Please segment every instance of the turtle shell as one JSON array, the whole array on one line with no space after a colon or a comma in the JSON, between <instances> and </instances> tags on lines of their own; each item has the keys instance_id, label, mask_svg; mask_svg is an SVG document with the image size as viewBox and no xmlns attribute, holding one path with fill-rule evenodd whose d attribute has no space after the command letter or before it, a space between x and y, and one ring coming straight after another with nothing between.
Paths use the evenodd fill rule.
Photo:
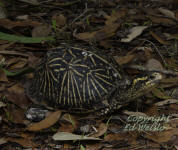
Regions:
<instances>
[{"instance_id":1,"label":"turtle shell","mask_svg":"<svg viewBox=\"0 0 178 150\"><path fill-rule=\"evenodd\" d=\"M119 83L124 82L122 78L123 77L122 72L117 64L114 60L107 56L107 58L103 55L98 52L94 52L93 50L88 50L84 48L64 46L48 52L45 59L43 63L39 65L34 74L34 77L31 85L29 89L29 94L31 98L35 98L36 101L41 102L45 102L49 106L70 110L74 110L87 111L100 109L112 103L112 97L118 93Z\"/></svg>"}]
</instances>

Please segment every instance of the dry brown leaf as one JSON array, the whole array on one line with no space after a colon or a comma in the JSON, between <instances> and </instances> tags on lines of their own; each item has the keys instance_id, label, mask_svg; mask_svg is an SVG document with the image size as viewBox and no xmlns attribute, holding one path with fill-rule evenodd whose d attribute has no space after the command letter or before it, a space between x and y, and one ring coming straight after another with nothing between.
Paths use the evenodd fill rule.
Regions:
<instances>
[{"instance_id":1,"label":"dry brown leaf","mask_svg":"<svg viewBox=\"0 0 178 150\"><path fill-rule=\"evenodd\" d=\"M56 26L59 28L61 28L65 26L66 24L66 17L62 14L57 13L52 16L52 20L55 20L56 22Z\"/></svg>"},{"instance_id":2,"label":"dry brown leaf","mask_svg":"<svg viewBox=\"0 0 178 150\"><path fill-rule=\"evenodd\" d=\"M28 57L28 54L23 53L15 51L9 50L11 51L5 50L4 51L0 51L0 54L11 55L20 56L24 57Z\"/></svg>"},{"instance_id":3,"label":"dry brown leaf","mask_svg":"<svg viewBox=\"0 0 178 150\"><path fill-rule=\"evenodd\" d=\"M76 128L77 130L77 128L79 124L79 123L75 117L67 113L66 113L61 117L60 121L61 121L60 125L61 125L59 129L60 132L67 132L72 133ZM65 123L62 123L63 122Z\"/></svg>"},{"instance_id":4,"label":"dry brown leaf","mask_svg":"<svg viewBox=\"0 0 178 150\"><path fill-rule=\"evenodd\" d=\"M86 146L86 150L98 150L102 148L103 147L103 143L93 143L95 144L90 143L92 144L87 144Z\"/></svg>"},{"instance_id":5,"label":"dry brown leaf","mask_svg":"<svg viewBox=\"0 0 178 150\"><path fill-rule=\"evenodd\" d=\"M19 58L15 57L15 58L10 59L7 61L6 62L7 66L10 70L13 69L20 69L24 67L27 63L27 59L23 58Z\"/></svg>"},{"instance_id":6,"label":"dry brown leaf","mask_svg":"<svg viewBox=\"0 0 178 150\"><path fill-rule=\"evenodd\" d=\"M52 30L51 27L50 27L47 25L39 25L41 26L37 26L33 28L32 33L32 37L45 37L49 35Z\"/></svg>"},{"instance_id":7,"label":"dry brown leaf","mask_svg":"<svg viewBox=\"0 0 178 150\"><path fill-rule=\"evenodd\" d=\"M134 54L132 55L128 55L120 57L116 57L116 55L114 58L119 65L127 64L128 63L132 61L136 56Z\"/></svg>"},{"instance_id":8,"label":"dry brown leaf","mask_svg":"<svg viewBox=\"0 0 178 150\"><path fill-rule=\"evenodd\" d=\"M0 93L6 89L5 84L2 84L1 82L0 87ZM0 96L1 98L1 94Z\"/></svg>"},{"instance_id":9,"label":"dry brown leaf","mask_svg":"<svg viewBox=\"0 0 178 150\"><path fill-rule=\"evenodd\" d=\"M0 69L0 81L4 82L8 82L8 79L4 71Z\"/></svg>"},{"instance_id":10,"label":"dry brown leaf","mask_svg":"<svg viewBox=\"0 0 178 150\"><path fill-rule=\"evenodd\" d=\"M14 44L14 42L9 42L11 43L8 43L0 45L0 51L3 51L7 49L5 48L7 48Z\"/></svg>"},{"instance_id":11,"label":"dry brown leaf","mask_svg":"<svg viewBox=\"0 0 178 150\"><path fill-rule=\"evenodd\" d=\"M4 139L7 139L5 140L12 142L20 144L22 147L27 148L33 148L38 146L39 145L35 143L28 139L18 138L13 138L9 137Z\"/></svg>"},{"instance_id":12,"label":"dry brown leaf","mask_svg":"<svg viewBox=\"0 0 178 150\"><path fill-rule=\"evenodd\" d=\"M64 123L60 123L61 126L59 127L58 132L65 132L72 133L76 128L77 127L71 124Z\"/></svg>"},{"instance_id":13,"label":"dry brown leaf","mask_svg":"<svg viewBox=\"0 0 178 150\"><path fill-rule=\"evenodd\" d=\"M108 126L104 123L100 123L98 128L97 129L98 132L94 134L91 135L91 137L98 137L104 135L106 133Z\"/></svg>"},{"instance_id":14,"label":"dry brown leaf","mask_svg":"<svg viewBox=\"0 0 178 150\"><path fill-rule=\"evenodd\" d=\"M102 0L100 3L100 6L103 7L115 7L117 5L113 2L115 1Z\"/></svg>"},{"instance_id":15,"label":"dry brown leaf","mask_svg":"<svg viewBox=\"0 0 178 150\"><path fill-rule=\"evenodd\" d=\"M170 127L174 128L178 127L178 118L174 118L176 119L172 119L167 123L171 126Z\"/></svg>"},{"instance_id":16,"label":"dry brown leaf","mask_svg":"<svg viewBox=\"0 0 178 150\"><path fill-rule=\"evenodd\" d=\"M28 131L40 131L40 130L48 128L55 124L57 122L61 115L61 111L57 110L59 111L54 112L46 118L43 120L37 123L35 123L31 125L30 124L27 128Z\"/></svg>"},{"instance_id":17,"label":"dry brown leaf","mask_svg":"<svg viewBox=\"0 0 178 150\"><path fill-rule=\"evenodd\" d=\"M105 23L107 25L115 23L118 19L125 17L126 13L126 10L120 10L118 11L113 13L109 16L105 15L106 20L107 19Z\"/></svg>"},{"instance_id":18,"label":"dry brown leaf","mask_svg":"<svg viewBox=\"0 0 178 150\"><path fill-rule=\"evenodd\" d=\"M117 141L123 141L121 140L126 141L127 141L127 142L132 144L133 145L137 144L138 142L137 141L137 137L140 135L138 133L134 132L134 134L129 134L129 132L121 132L123 133L112 134L112 133L107 135L104 139L104 141L108 142Z\"/></svg>"},{"instance_id":19,"label":"dry brown leaf","mask_svg":"<svg viewBox=\"0 0 178 150\"><path fill-rule=\"evenodd\" d=\"M170 78L167 78L161 81L161 83L178 83L178 77L174 77Z\"/></svg>"},{"instance_id":20,"label":"dry brown leaf","mask_svg":"<svg viewBox=\"0 0 178 150\"><path fill-rule=\"evenodd\" d=\"M120 24L116 23L115 23L113 24L112 24L105 26L100 30L89 33L89 32L75 34L74 37L76 37L76 38L87 42L94 41L100 41L110 37L114 35L117 29L119 28Z\"/></svg>"},{"instance_id":21,"label":"dry brown leaf","mask_svg":"<svg viewBox=\"0 0 178 150\"><path fill-rule=\"evenodd\" d=\"M33 55L33 53L29 53L28 60L28 65L29 67L36 68L36 66L37 66L41 63L41 59L40 58Z\"/></svg>"},{"instance_id":22,"label":"dry brown leaf","mask_svg":"<svg viewBox=\"0 0 178 150\"><path fill-rule=\"evenodd\" d=\"M148 109L145 113L150 116L157 116L158 114L158 106L154 105Z\"/></svg>"},{"instance_id":23,"label":"dry brown leaf","mask_svg":"<svg viewBox=\"0 0 178 150\"><path fill-rule=\"evenodd\" d=\"M160 132L155 132L151 134L147 134L146 136L147 138L159 143L168 142L171 138L173 136L178 135L178 128L173 129Z\"/></svg>"},{"instance_id":24,"label":"dry brown leaf","mask_svg":"<svg viewBox=\"0 0 178 150\"><path fill-rule=\"evenodd\" d=\"M8 91L4 91L4 94L8 100L9 101L10 101L20 107L24 109L26 109L30 104L30 102L27 97L24 89L20 84L16 84L11 87L6 90Z\"/></svg>"},{"instance_id":25,"label":"dry brown leaf","mask_svg":"<svg viewBox=\"0 0 178 150\"><path fill-rule=\"evenodd\" d=\"M154 38L160 43L166 45L170 45L170 43L164 40L152 31L150 31L150 33L153 37Z\"/></svg>"},{"instance_id":26,"label":"dry brown leaf","mask_svg":"<svg viewBox=\"0 0 178 150\"><path fill-rule=\"evenodd\" d=\"M115 141L124 140L126 138L126 134L124 133L120 133L116 134L110 133L112 134L108 134L108 135L104 137L104 141L108 141L107 142L111 141Z\"/></svg>"},{"instance_id":27,"label":"dry brown leaf","mask_svg":"<svg viewBox=\"0 0 178 150\"><path fill-rule=\"evenodd\" d=\"M11 29L15 27L21 27L32 26L33 27L41 25L41 23L37 21L28 20L22 21L12 21L8 19L0 19L0 25L4 27L4 28Z\"/></svg>"},{"instance_id":28,"label":"dry brown leaf","mask_svg":"<svg viewBox=\"0 0 178 150\"><path fill-rule=\"evenodd\" d=\"M106 49L112 48L112 45L108 42L110 41L104 40L102 41L101 42L100 40L99 45L105 48Z\"/></svg>"},{"instance_id":29,"label":"dry brown leaf","mask_svg":"<svg viewBox=\"0 0 178 150\"><path fill-rule=\"evenodd\" d=\"M7 44L10 43L6 40L0 40L0 44L3 45L3 44Z\"/></svg>"},{"instance_id":30,"label":"dry brown leaf","mask_svg":"<svg viewBox=\"0 0 178 150\"><path fill-rule=\"evenodd\" d=\"M9 104L7 108L9 109L7 110L9 113L9 118L8 119L14 123L17 124L24 124L25 115L24 117L24 115L25 111L23 109L19 108L12 104Z\"/></svg>"},{"instance_id":31,"label":"dry brown leaf","mask_svg":"<svg viewBox=\"0 0 178 150\"><path fill-rule=\"evenodd\" d=\"M141 116L146 116L144 117L148 116L144 113L142 112L135 112L126 110L122 112L128 115Z\"/></svg>"},{"instance_id":32,"label":"dry brown leaf","mask_svg":"<svg viewBox=\"0 0 178 150\"><path fill-rule=\"evenodd\" d=\"M152 91L153 95L161 99L165 99L172 98L169 96L165 95L165 93L164 93L160 90L156 88L153 88Z\"/></svg>"},{"instance_id":33,"label":"dry brown leaf","mask_svg":"<svg viewBox=\"0 0 178 150\"><path fill-rule=\"evenodd\" d=\"M162 17L148 16L154 24L159 24L167 26L173 26L177 24L171 19Z\"/></svg>"},{"instance_id":34,"label":"dry brown leaf","mask_svg":"<svg viewBox=\"0 0 178 150\"><path fill-rule=\"evenodd\" d=\"M178 104L170 104L170 107L168 107L172 109L170 110L176 110L177 112L178 108Z\"/></svg>"},{"instance_id":35,"label":"dry brown leaf","mask_svg":"<svg viewBox=\"0 0 178 150\"><path fill-rule=\"evenodd\" d=\"M154 105L159 106L168 105L166 104L171 104L178 103L178 100L176 99L166 99L168 100L161 101L154 104Z\"/></svg>"}]
</instances>

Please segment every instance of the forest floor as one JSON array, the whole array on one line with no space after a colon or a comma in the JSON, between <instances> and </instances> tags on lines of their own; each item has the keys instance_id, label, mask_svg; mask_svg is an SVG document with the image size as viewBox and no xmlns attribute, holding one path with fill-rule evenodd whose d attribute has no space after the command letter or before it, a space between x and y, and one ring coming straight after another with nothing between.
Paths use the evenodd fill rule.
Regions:
<instances>
[{"instance_id":1,"label":"forest floor","mask_svg":"<svg viewBox=\"0 0 178 150\"><path fill-rule=\"evenodd\" d=\"M47 150L55 149L66 150L143 150L147 149L152 150L178 150L178 0L95 0L49 0L45 1L39 0L2 0L0 3L0 150L39 150L37 149ZM113 113L99 118L93 114L73 114L69 112L64 112L60 110L46 110L45 119L36 121L27 119L27 110L35 103L26 95L29 82L33 80L35 68L40 64L48 51L62 44L63 42L73 46L78 45L97 50L105 55L110 55L123 68L125 75L132 79L147 72L157 72L161 73L164 79L160 81L159 86L151 89L149 93L143 93L143 96L125 106Z\"/></svg>"}]
</instances>

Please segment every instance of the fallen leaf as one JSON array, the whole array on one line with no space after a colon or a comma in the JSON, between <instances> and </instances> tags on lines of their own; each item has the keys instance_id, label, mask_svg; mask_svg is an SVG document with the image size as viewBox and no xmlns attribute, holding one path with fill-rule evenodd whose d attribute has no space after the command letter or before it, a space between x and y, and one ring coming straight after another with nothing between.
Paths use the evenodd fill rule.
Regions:
<instances>
[{"instance_id":1,"label":"fallen leaf","mask_svg":"<svg viewBox=\"0 0 178 150\"><path fill-rule=\"evenodd\" d=\"M8 79L5 73L1 68L0 66L0 81L3 82L8 82Z\"/></svg>"},{"instance_id":2,"label":"fallen leaf","mask_svg":"<svg viewBox=\"0 0 178 150\"><path fill-rule=\"evenodd\" d=\"M106 49L112 48L112 45L108 42L110 41L104 40L102 41L100 41L99 45L105 48Z\"/></svg>"},{"instance_id":3,"label":"fallen leaf","mask_svg":"<svg viewBox=\"0 0 178 150\"><path fill-rule=\"evenodd\" d=\"M7 34L7 33L0 32L0 39L9 41L13 42L24 43L43 43L47 41L53 41L55 40L54 37L50 36L44 37L33 37L19 36L11 34Z\"/></svg>"},{"instance_id":4,"label":"fallen leaf","mask_svg":"<svg viewBox=\"0 0 178 150\"><path fill-rule=\"evenodd\" d=\"M6 49L14 44L14 42L10 42L10 43L0 45L0 51L2 51L6 50Z\"/></svg>"},{"instance_id":5,"label":"fallen leaf","mask_svg":"<svg viewBox=\"0 0 178 150\"><path fill-rule=\"evenodd\" d=\"M29 15L20 15L16 17L16 19L21 20L25 20L29 19Z\"/></svg>"},{"instance_id":6,"label":"fallen leaf","mask_svg":"<svg viewBox=\"0 0 178 150\"><path fill-rule=\"evenodd\" d=\"M18 21L12 21L8 19L0 19L0 25L4 27L4 28L11 29L15 27L21 27L32 26L32 27L41 25L41 23L37 21L28 20Z\"/></svg>"},{"instance_id":7,"label":"fallen leaf","mask_svg":"<svg viewBox=\"0 0 178 150\"><path fill-rule=\"evenodd\" d=\"M113 24L107 25L105 26L101 29L100 30L89 33L89 32L75 34L74 37L76 37L76 38L87 42L94 41L100 41L110 37L113 36L120 25L121 24L115 23Z\"/></svg>"},{"instance_id":8,"label":"fallen leaf","mask_svg":"<svg viewBox=\"0 0 178 150\"><path fill-rule=\"evenodd\" d=\"M91 135L90 137L98 137L103 135L107 132L108 126L104 123L100 123L98 128L97 129L97 133Z\"/></svg>"},{"instance_id":9,"label":"fallen leaf","mask_svg":"<svg viewBox=\"0 0 178 150\"><path fill-rule=\"evenodd\" d=\"M135 112L126 110L122 112L128 115L141 116L147 117L147 114L146 114L142 112Z\"/></svg>"},{"instance_id":10,"label":"fallen leaf","mask_svg":"<svg viewBox=\"0 0 178 150\"><path fill-rule=\"evenodd\" d=\"M168 100L161 101L154 104L154 105L159 106L161 106L169 104L174 104L178 103L178 100L176 99L166 99Z\"/></svg>"},{"instance_id":11,"label":"fallen leaf","mask_svg":"<svg viewBox=\"0 0 178 150\"><path fill-rule=\"evenodd\" d=\"M20 144L22 147L27 148L33 148L38 146L39 145L35 143L28 139L19 138L15 138L9 137L4 139L7 139L5 140L12 142Z\"/></svg>"},{"instance_id":12,"label":"fallen leaf","mask_svg":"<svg viewBox=\"0 0 178 150\"><path fill-rule=\"evenodd\" d=\"M6 7L1 6L3 5L1 2L0 9L0 19L5 18L7 18L7 12L5 8Z\"/></svg>"},{"instance_id":13,"label":"fallen leaf","mask_svg":"<svg viewBox=\"0 0 178 150\"><path fill-rule=\"evenodd\" d=\"M115 134L112 133L108 134L104 139L104 141L108 142L117 141L117 142L122 141L129 143L132 143L130 144L134 145L138 144L137 139L137 137L140 135L137 133L133 134L129 134L129 132L123 132Z\"/></svg>"},{"instance_id":14,"label":"fallen leaf","mask_svg":"<svg viewBox=\"0 0 178 150\"><path fill-rule=\"evenodd\" d=\"M59 127L58 131L61 132L66 132L71 133L77 128L71 124L64 123L60 123L61 126Z\"/></svg>"},{"instance_id":15,"label":"fallen leaf","mask_svg":"<svg viewBox=\"0 0 178 150\"><path fill-rule=\"evenodd\" d=\"M61 127L60 125L59 130L61 132L70 132L70 133L74 131L78 127L79 123L76 118L76 117L73 116L68 113L65 113L60 119L60 123Z\"/></svg>"},{"instance_id":16,"label":"fallen leaf","mask_svg":"<svg viewBox=\"0 0 178 150\"><path fill-rule=\"evenodd\" d=\"M118 19L125 17L126 13L126 10L120 10L118 11L117 11L111 14L110 16L106 15L105 16L106 20L107 19L105 23L107 25L115 23Z\"/></svg>"},{"instance_id":17,"label":"fallen leaf","mask_svg":"<svg viewBox=\"0 0 178 150\"><path fill-rule=\"evenodd\" d=\"M152 31L148 32L160 43L164 45L170 45L170 43L164 40Z\"/></svg>"},{"instance_id":18,"label":"fallen leaf","mask_svg":"<svg viewBox=\"0 0 178 150\"><path fill-rule=\"evenodd\" d=\"M7 140L4 138L0 138L0 145L7 143Z\"/></svg>"},{"instance_id":19,"label":"fallen leaf","mask_svg":"<svg viewBox=\"0 0 178 150\"><path fill-rule=\"evenodd\" d=\"M6 115L8 116L6 116L8 120L16 124L24 124L24 123L25 115L24 117L25 110L24 110L20 108L15 106L16 105L10 104L9 104L7 108L7 114Z\"/></svg>"},{"instance_id":20,"label":"fallen leaf","mask_svg":"<svg viewBox=\"0 0 178 150\"><path fill-rule=\"evenodd\" d=\"M53 140L61 141L72 140L72 141L75 140L73 141L78 140L100 140L102 139L91 137L90 137L82 135L78 135L70 133L64 132L59 132L55 134L54 134L52 138L53 138Z\"/></svg>"},{"instance_id":21,"label":"fallen leaf","mask_svg":"<svg viewBox=\"0 0 178 150\"><path fill-rule=\"evenodd\" d=\"M127 133L119 133L115 134L112 133L108 134L108 135L104 137L104 141L108 141L106 142L112 141L116 141L123 140L127 137L126 134Z\"/></svg>"},{"instance_id":22,"label":"fallen leaf","mask_svg":"<svg viewBox=\"0 0 178 150\"><path fill-rule=\"evenodd\" d=\"M178 135L178 128L173 129L160 132L155 132L151 134L147 134L146 136L147 138L159 143L168 142L171 138L173 136Z\"/></svg>"},{"instance_id":23,"label":"fallen leaf","mask_svg":"<svg viewBox=\"0 0 178 150\"><path fill-rule=\"evenodd\" d=\"M29 53L28 60L28 66L32 68L36 68L36 65L37 67L40 63L41 64L42 59L38 57L36 57L33 53Z\"/></svg>"},{"instance_id":24,"label":"fallen leaf","mask_svg":"<svg viewBox=\"0 0 178 150\"><path fill-rule=\"evenodd\" d=\"M0 51L0 54L11 55L20 56L24 57L28 57L28 54L26 54L15 51L9 50L11 51L5 50L4 51Z\"/></svg>"},{"instance_id":25,"label":"fallen leaf","mask_svg":"<svg viewBox=\"0 0 178 150\"><path fill-rule=\"evenodd\" d=\"M50 27L47 25L39 25L41 26L37 26L33 28L32 33L32 37L47 37L50 33L52 31L51 27Z\"/></svg>"},{"instance_id":26,"label":"fallen leaf","mask_svg":"<svg viewBox=\"0 0 178 150\"><path fill-rule=\"evenodd\" d=\"M149 69L156 70L163 70L163 67L161 63L157 60L152 58L153 59L149 59L146 64L145 67Z\"/></svg>"},{"instance_id":27,"label":"fallen leaf","mask_svg":"<svg viewBox=\"0 0 178 150\"><path fill-rule=\"evenodd\" d=\"M86 145L86 150L99 150L103 147L103 143L93 143L95 144L90 143Z\"/></svg>"},{"instance_id":28,"label":"fallen leaf","mask_svg":"<svg viewBox=\"0 0 178 150\"><path fill-rule=\"evenodd\" d=\"M135 27L134 27L130 29L130 33L127 38L123 38L122 37L121 42L126 42L126 43L131 41L141 34L147 27L148 29L148 26L137 26Z\"/></svg>"},{"instance_id":29,"label":"fallen leaf","mask_svg":"<svg viewBox=\"0 0 178 150\"><path fill-rule=\"evenodd\" d=\"M167 78L161 81L161 83L178 83L178 77L169 77L171 78Z\"/></svg>"},{"instance_id":30,"label":"fallen leaf","mask_svg":"<svg viewBox=\"0 0 178 150\"><path fill-rule=\"evenodd\" d=\"M151 106L149 109L148 107L148 111L147 109L145 113L150 116L158 116L159 112L158 114L158 108L159 110L158 106L155 105Z\"/></svg>"},{"instance_id":31,"label":"fallen leaf","mask_svg":"<svg viewBox=\"0 0 178 150\"><path fill-rule=\"evenodd\" d=\"M174 12L171 11L167 9L163 8L159 8L158 10L167 17L174 19L175 19L175 15Z\"/></svg>"},{"instance_id":32,"label":"fallen leaf","mask_svg":"<svg viewBox=\"0 0 178 150\"><path fill-rule=\"evenodd\" d=\"M15 69L13 70L17 69L20 69L24 67L25 67L25 66L27 63L27 59L23 58L19 58L15 57L6 61L6 67L7 65L8 69L12 70Z\"/></svg>"},{"instance_id":33,"label":"fallen leaf","mask_svg":"<svg viewBox=\"0 0 178 150\"><path fill-rule=\"evenodd\" d=\"M56 24L55 25L59 28L61 28L65 26L66 22L66 17L62 14L57 13L53 15L52 18L52 22L54 20Z\"/></svg>"},{"instance_id":34,"label":"fallen leaf","mask_svg":"<svg viewBox=\"0 0 178 150\"><path fill-rule=\"evenodd\" d=\"M3 107L7 106L6 105L6 104L0 101L0 108Z\"/></svg>"},{"instance_id":35,"label":"fallen leaf","mask_svg":"<svg viewBox=\"0 0 178 150\"><path fill-rule=\"evenodd\" d=\"M23 87L19 84L16 84L11 87L6 90L8 91L4 91L4 94L8 100L9 101L15 104L20 107L20 108L25 109L30 105L30 102L27 97L25 93L25 91Z\"/></svg>"},{"instance_id":36,"label":"fallen leaf","mask_svg":"<svg viewBox=\"0 0 178 150\"><path fill-rule=\"evenodd\" d=\"M176 22L175 22L171 19L163 17L159 17L155 16L157 17L153 16L148 16L151 20L153 23L154 24L159 24L167 26L172 26L176 25Z\"/></svg>"},{"instance_id":37,"label":"fallen leaf","mask_svg":"<svg viewBox=\"0 0 178 150\"><path fill-rule=\"evenodd\" d=\"M153 88L152 91L153 95L161 99L165 99L172 98L169 96L165 95L165 93L164 93L160 90L156 88Z\"/></svg>"},{"instance_id":38,"label":"fallen leaf","mask_svg":"<svg viewBox=\"0 0 178 150\"><path fill-rule=\"evenodd\" d=\"M61 115L61 111L57 111L55 112L54 112L46 118L43 120L37 123L35 123L31 125L30 124L27 128L28 131L40 131L40 130L48 128L55 124L57 122Z\"/></svg>"},{"instance_id":39,"label":"fallen leaf","mask_svg":"<svg viewBox=\"0 0 178 150\"><path fill-rule=\"evenodd\" d=\"M126 64L132 61L136 56L134 54L132 55L128 55L120 57L118 57L114 56L114 58L119 65L121 65Z\"/></svg>"}]
</instances>

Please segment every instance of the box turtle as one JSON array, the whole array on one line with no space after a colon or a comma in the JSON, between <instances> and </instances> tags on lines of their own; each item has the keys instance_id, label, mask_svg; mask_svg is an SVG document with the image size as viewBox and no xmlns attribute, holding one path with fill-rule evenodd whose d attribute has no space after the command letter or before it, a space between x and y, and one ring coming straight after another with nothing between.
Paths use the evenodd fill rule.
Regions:
<instances>
[{"instance_id":1,"label":"box turtle","mask_svg":"<svg viewBox=\"0 0 178 150\"><path fill-rule=\"evenodd\" d=\"M62 46L48 52L45 58L41 64L37 68L34 74L33 80L28 90L28 95L33 99L40 104L45 104L51 107L58 108L72 112L99 112L95 114L103 115L112 112L118 108L118 106L123 105L129 102L142 95L147 91L154 87L162 77L160 73L152 72L154 73L149 73L144 76L136 78L132 80L127 79L119 65L115 62L113 58L109 56L101 54L100 51L93 50L81 47L66 46Z\"/></svg>"}]
</instances>

